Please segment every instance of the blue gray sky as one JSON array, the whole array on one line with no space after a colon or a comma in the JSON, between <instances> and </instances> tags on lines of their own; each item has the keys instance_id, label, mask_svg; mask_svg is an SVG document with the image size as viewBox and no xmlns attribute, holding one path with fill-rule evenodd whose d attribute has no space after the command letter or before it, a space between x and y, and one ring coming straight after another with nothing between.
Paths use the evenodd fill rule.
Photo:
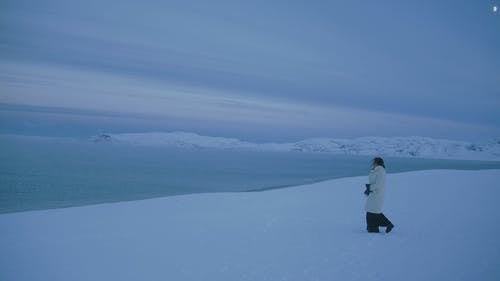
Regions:
<instances>
[{"instance_id":1,"label":"blue gray sky","mask_svg":"<svg viewBox=\"0 0 500 281\"><path fill-rule=\"evenodd\" d=\"M309 137L422 136L471 140L500 136L500 12L493 12L494 1L473 0L467 1L131 1L13 0L0 2L0 118L4 133L18 129L25 133L50 128L53 132L61 128L85 131L167 131L178 130L264 141L297 139Z\"/></svg>"}]
</instances>

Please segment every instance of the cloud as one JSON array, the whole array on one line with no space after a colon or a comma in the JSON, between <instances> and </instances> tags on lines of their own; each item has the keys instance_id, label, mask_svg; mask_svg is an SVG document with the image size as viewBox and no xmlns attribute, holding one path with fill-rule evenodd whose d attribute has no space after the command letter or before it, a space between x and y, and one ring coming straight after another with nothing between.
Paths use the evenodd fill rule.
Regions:
<instances>
[{"instance_id":1,"label":"cloud","mask_svg":"<svg viewBox=\"0 0 500 281\"><path fill-rule=\"evenodd\" d=\"M66 115L72 108L76 114L81 110L92 112L113 112L119 115L154 116L158 119L179 120L188 120L209 126L216 126L220 129L221 123L229 123L227 130L234 130L234 126L249 127L256 133L271 132L276 129L292 138L322 136L335 137L380 136L402 136L415 135L463 138L470 134L485 135L500 134L499 128L478 125L426 117L383 112L330 104L320 104L306 103L299 100L270 97L239 91L231 91L163 82L138 76L119 74L111 72L98 72L53 65L4 62L0 64L0 88L3 93L0 97L0 103L59 108L67 108Z\"/></svg>"},{"instance_id":2,"label":"cloud","mask_svg":"<svg viewBox=\"0 0 500 281\"><path fill-rule=\"evenodd\" d=\"M378 118L376 113L382 112L400 116L417 116L494 126L500 126L498 85L500 75L498 17L485 16L484 5L475 2L454 4L453 12L441 2L404 4L394 2L368 6L357 2L321 1L313 3L290 1L285 10L279 2L257 0L246 3L238 1L147 1L77 1L49 0L45 1L19 0L10 2L1 10L0 59L40 67L40 73L21 74L12 79L24 80L25 85L3 84L10 91L2 98L15 102L54 104L130 112L145 111L157 114L227 121L229 116L237 122L282 126L294 123L315 127L322 120L309 120L314 116L329 117L318 108L322 106L328 108L326 112L343 112L344 118L335 116L328 123L340 123L336 128L368 114L372 117L356 123L361 124Z\"/></svg>"}]
</instances>

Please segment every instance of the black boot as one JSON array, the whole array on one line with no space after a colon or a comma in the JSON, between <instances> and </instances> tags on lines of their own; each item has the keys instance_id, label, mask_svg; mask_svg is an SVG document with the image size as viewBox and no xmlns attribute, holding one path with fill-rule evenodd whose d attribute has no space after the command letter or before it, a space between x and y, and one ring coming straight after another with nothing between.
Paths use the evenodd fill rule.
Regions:
<instances>
[{"instance_id":1,"label":"black boot","mask_svg":"<svg viewBox=\"0 0 500 281\"><path fill-rule=\"evenodd\" d=\"M367 231L370 233L379 233L380 231L379 232L379 227L369 226L368 228L367 226Z\"/></svg>"},{"instance_id":2,"label":"black boot","mask_svg":"<svg viewBox=\"0 0 500 281\"><path fill-rule=\"evenodd\" d=\"M384 232L388 233L391 232L391 231L394 227L395 226L391 223L386 227L386 231Z\"/></svg>"}]
</instances>

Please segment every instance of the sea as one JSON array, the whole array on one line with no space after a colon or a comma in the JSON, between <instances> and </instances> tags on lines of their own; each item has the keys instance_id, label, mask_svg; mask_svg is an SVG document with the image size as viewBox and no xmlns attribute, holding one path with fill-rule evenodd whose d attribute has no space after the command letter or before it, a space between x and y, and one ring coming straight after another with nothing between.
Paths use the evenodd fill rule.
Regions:
<instances>
[{"instance_id":1,"label":"sea","mask_svg":"<svg viewBox=\"0 0 500 281\"><path fill-rule=\"evenodd\" d=\"M343 177L366 176L370 168L371 156L354 156L320 153L256 151L159 147L152 147L112 143L95 143L87 139L66 140L35 137L1 136L0 141L0 213L7 213L69 207L199 193L230 192L256 192L305 184ZM488 161L471 161L404 158L385 158L388 173L437 169L477 170L484 169L500 169L500 162Z\"/></svg>"}]
</instances>

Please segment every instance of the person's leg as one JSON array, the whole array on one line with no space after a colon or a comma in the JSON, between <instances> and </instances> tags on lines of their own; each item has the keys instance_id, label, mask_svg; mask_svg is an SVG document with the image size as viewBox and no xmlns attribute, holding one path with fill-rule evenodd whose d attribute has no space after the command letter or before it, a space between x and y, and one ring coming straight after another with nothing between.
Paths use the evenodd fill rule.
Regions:
<instances>
[{"instance_id":1,"label":"person's leg","mask_svg":"<svg viewBox=\"0 0 500 281\"><path fill-rule=\"evenodd\" d=\"M387 217L382 213L378 214L378 216L379 226L386 227L391 224L391 223Z\"/></svg>"},{"instance_id":2,"label":"person's leg","mask_svg":"<svg viewBox=\"0 0 500 281\"><path fill-rule=\"evenodd\" d=\"M386 232L389 233L392 229L394 226L390 220L382 213L380 214L379 215L379 225L382 226L386 227Z\"/></svg>"},{"instance_id":3,"label":"person's leg","mask_svg":"<svg viewBox=\"0 0 500 281\"><path fill-rule=\"evenodd\" d=\"M378 214L367 212L366 215L367 231L370 232L379 232Z\"/></svg>"}]
</instances>

